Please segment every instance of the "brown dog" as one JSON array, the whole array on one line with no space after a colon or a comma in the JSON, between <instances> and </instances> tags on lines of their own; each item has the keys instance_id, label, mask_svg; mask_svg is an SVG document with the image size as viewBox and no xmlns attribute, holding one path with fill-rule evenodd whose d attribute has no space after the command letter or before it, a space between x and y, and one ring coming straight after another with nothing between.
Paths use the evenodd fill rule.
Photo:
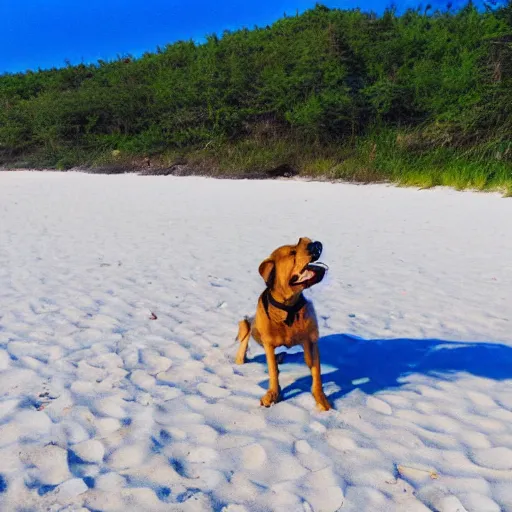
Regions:
<instances>
[{"instance_id":1,"label":"brown dog","mask_svg":"<svg viewBox=\"0 0 512 512\"><path fill-rule=\"evenodd\" d=\"M252 322L247 318L239 322L238 338L240 345L236 358L236 364L244 364L249 341L251 335L265 350L270 380L268 392L261 398L261 405L268 407L279 400L280 390L278 379L278 370L275 353L276 348L282 346L290 347L298 345L303 345L305 362L311 370L312 378L312 393L320 409L329 410L331 406L324 393L321 379L320 358L318 346L319 331L315 313L312 303L306 300L302 294L303 290L316 284L323 279L326 269L322 264L315 264L322 251L322 244L301 237L297 245L286 245L277 249L259 265L259 272L266 284L266 288L259 298L255 317Z\"/></svg>"}]
</instances>

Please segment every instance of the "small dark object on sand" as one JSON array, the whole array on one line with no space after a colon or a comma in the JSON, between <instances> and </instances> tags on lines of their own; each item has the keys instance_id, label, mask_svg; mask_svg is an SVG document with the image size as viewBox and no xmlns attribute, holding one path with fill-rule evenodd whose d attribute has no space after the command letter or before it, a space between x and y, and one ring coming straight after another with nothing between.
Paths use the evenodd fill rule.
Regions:
<instances>
[{"instance_id":1,"label":"small dark object on sand","mask_svg":"<svg viewBox=\"0 0 512 512\"><path fill-rule=\"evenodd\" d=\"M264 173L269 177L273 178L282 177L292 177L298 175L298 171L291 166L287 164L283 164L273 169L268 170Z\"/></svg>"}]
</instances>

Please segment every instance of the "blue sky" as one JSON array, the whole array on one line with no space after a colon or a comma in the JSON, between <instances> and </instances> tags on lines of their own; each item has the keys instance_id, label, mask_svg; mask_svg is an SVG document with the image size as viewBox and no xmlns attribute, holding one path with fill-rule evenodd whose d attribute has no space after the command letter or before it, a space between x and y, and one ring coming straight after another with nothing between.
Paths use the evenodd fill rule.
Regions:
<instances>
[{"instance_id":1,"label":"blue sky","mask_svg":"<svg viewBox=\"0 0 512 512\"><path fill-rule=\"evenodd\" d=\"M223 1L187 0L0 0L0 73L63 66L66 58L74 64L114 58L119 54L131 54L136 56L179 39L201 40L204 35L228 29L268 24L282 16L284 12L291 14L314 6L315 1L299 0L227 0ZM389 4L391 0L327 0L322 3L331 7L351 8L355 7L380 12ZM420 0L395 0L396 7L417 6ZM444 1L434 0L430 4L444 6Z\"/></svg>"}]
</instances>

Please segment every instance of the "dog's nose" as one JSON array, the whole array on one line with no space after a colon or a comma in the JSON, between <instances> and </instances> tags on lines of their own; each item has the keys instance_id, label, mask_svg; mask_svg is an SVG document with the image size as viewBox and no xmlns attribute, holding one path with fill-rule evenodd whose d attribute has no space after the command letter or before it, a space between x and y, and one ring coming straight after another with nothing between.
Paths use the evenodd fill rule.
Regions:
<instances>
[{"instance_id":1,"label":"dog's nose","mask_svg":"<svg viewBox=\"0 0 512 512\"><path fill-rule=\"evenodd\" d=\"M321 242L315 241L317 242L312 242L307 245L307 250L312 257L312 261L314 261L318 260L322 252L322 246Z\"/></svg>"}]
</instances>

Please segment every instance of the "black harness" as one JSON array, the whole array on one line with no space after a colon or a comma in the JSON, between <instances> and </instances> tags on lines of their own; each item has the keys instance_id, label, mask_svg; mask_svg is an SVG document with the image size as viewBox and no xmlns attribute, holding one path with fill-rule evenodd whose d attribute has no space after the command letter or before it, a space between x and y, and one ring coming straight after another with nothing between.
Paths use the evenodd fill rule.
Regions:
<instances>
[{"instance_id":1,"label":"black harness","mask_svg":"<svg viewBox=\"0 0 512 512\"><path fill-rule=\"evenodd\" d=\"M300 310L308 303L302 293L299 297L298 301L292 306L288 306L275 300L272 296L268 287L262 294L262 302L266 313L268 318L270 319L268 309L270 304L276 308L286 312L287 316L284 322L287 326L291 326L298 317Z\"/></svg>"}]
</instances>

